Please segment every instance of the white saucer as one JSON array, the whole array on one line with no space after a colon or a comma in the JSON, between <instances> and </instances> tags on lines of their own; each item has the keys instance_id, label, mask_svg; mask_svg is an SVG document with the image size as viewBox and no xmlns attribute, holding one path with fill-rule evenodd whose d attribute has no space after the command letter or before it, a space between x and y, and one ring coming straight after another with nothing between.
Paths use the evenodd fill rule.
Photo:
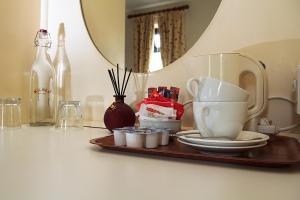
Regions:
<instances>
[{"instance_id":1,"label":"white saucer","mask_svg":"<svg viewBox=\"0 0 300 200\"><path fill-rule=\"evenodd\" d=\"M211 146L232 147L250 146L257 145L264 143L269 139L269 136L267 135L256 132L248 131L242 131L239 135L236 140L227 140L215 138L202 138L198 130L192 130L190 131L186 131L178 132L178 134L184 134L183 136L179 136L180 139L184 141L189 143L202 145Z\"/></svg>"},{"instance_id":2,"label":"white saucer","mask_svg":"<svg viewBox=\"0 0 300 200\"><path fill-rule=\"evenodd\" d=\"M264 142L256 145L246 146L214 146L195 144L191 143L181 140L183 139L178 138L177 141L183 144L190 146L199 150L202 150L211 152L228 153L233 153L249 151L250 150L265 146L267 143L268 142Z\"/></svg>"}]
</instances>

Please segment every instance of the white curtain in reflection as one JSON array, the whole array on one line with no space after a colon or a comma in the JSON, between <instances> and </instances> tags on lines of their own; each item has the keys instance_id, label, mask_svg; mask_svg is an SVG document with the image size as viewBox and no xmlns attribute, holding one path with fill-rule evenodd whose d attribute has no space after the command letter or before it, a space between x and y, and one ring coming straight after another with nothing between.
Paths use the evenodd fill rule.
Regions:
<instances>
[{"instance_id":1,"label":"white curtain in reflection","mask_svg":"<svg viewBox=\"0 0 300 200\"><path fill-rule=\"evenodd\" d=\"M151 50L153 38L154 28L154 18L156 18L152 15L143 15L145 16L140 16L135 18L134 21L134 65L133 70L134 72L143 73L147 73L149 69L149 65Z\"/></svg>"},{"instance_id":2,"label":"white curtain in reflection","mask_svg":"<svg viewBox=\"0 0 300 200\"><path fill-rule=\"evenodd\" d=\"M161 54L163 65L164 66L166 66L173 62L182 56L185 52L185 45L184 22L184 10L174 10L176 11L171 11L159 13L158 16L158 25L160 34L161 42Z\"/></svg>"}]
</instances>

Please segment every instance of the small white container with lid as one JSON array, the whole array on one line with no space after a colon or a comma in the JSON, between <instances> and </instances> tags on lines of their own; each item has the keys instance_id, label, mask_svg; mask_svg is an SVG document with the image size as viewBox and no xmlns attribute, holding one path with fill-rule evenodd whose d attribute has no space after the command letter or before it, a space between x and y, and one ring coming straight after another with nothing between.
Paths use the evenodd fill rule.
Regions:
<instances>
[{"instance_id":1,"label":"small white container with lid","mask_svg":"<svg viewBox=\"0 0 300 200\"><path fill-rule=\"evenodd\" d=\"M159 130L154 129L152 130L153 129L146 131L145 136L145 148L157 148L159 144L158 145L158 140L160 132Z\"/></svg>"},{"instance_id":2,"label":"small white container with lid","mask_svg":"<svg viewBox=\"0 0 300 200\"><path fill-rule=\"evenodd\" d=\"M119 128L115 128L117 129L113 129L114 138L114 142L116 146L125 146L126 144L126 138L125 129Z\"/></svg>"},{"instance_id":3,"label":"small white container with lid","mask_svg":"<svg viewBox=\"0 0 300 200\"><path fill-rule=\"evenodd\" d=\"M145 131L141 130L125 130L126 134L126 143L127 147L136 148L141 148L143 147L145 135Z\"/></svg>"},{"instance_id":4,"label":"small white container with lid","mask_svg":"<svg viewBox=\"0 0 300 200\"><path fill-rule=\"evenodd\" d=\"M159 145L164 145L162 146L167 145L169 144L169 135L171 131L170 129L160 129L159 132L160 130L158 141Z\"/></svg>"}]
</instances>

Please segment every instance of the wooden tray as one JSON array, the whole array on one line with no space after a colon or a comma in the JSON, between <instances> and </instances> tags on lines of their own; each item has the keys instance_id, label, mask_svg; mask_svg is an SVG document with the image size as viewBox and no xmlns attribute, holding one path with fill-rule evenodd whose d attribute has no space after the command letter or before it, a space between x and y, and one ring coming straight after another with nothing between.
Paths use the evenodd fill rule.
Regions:
<instances>
[{"instance_id":1,"label":"wooden tray","mask_svg":"<svg viewBox=\"0 0 300 200\"><path fill-rule=\"evenodd\" d=\"M101 146L104 149L126 152L130 152L144 154L188 159L199 160L213 161L237 164L243 165L247 165L269 167L285 167L293 165L300 165L300 143L296 139L283 136L274 136L270 138L267 145L258 149L247 152L237 156L231 156L215 153L209 153L200 151L193 148L180 143L176 141L171 141L168 146L161 146L155 149L137 148L129 148L125 146L114 146L114 139L113 135L100 138L90 140L90 143Z\"/></svg>"}]
</instances>

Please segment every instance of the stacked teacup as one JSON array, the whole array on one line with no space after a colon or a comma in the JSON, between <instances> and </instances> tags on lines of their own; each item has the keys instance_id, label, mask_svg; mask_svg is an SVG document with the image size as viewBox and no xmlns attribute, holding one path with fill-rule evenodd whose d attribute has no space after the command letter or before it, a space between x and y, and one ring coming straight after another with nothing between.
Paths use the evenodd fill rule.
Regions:
<instances>
[{"instance_id":1,"label":"stacked teacup","mask_svg":"<svg viewBox=\"0 0 300 200\"><path fill-rule=\"evenodd\" d=\"M248 106L248 99L249 95L247 91L235 85L228 82L207 77L203 78L194 78L190 79L187 83L187 89L190 94L194 97L193 104L193 112L196 126L200 133L203 137L222 138L226 138L232 140L236 138L242 130L245 122L247 118Z\"/></svg>"}]
</instances>

